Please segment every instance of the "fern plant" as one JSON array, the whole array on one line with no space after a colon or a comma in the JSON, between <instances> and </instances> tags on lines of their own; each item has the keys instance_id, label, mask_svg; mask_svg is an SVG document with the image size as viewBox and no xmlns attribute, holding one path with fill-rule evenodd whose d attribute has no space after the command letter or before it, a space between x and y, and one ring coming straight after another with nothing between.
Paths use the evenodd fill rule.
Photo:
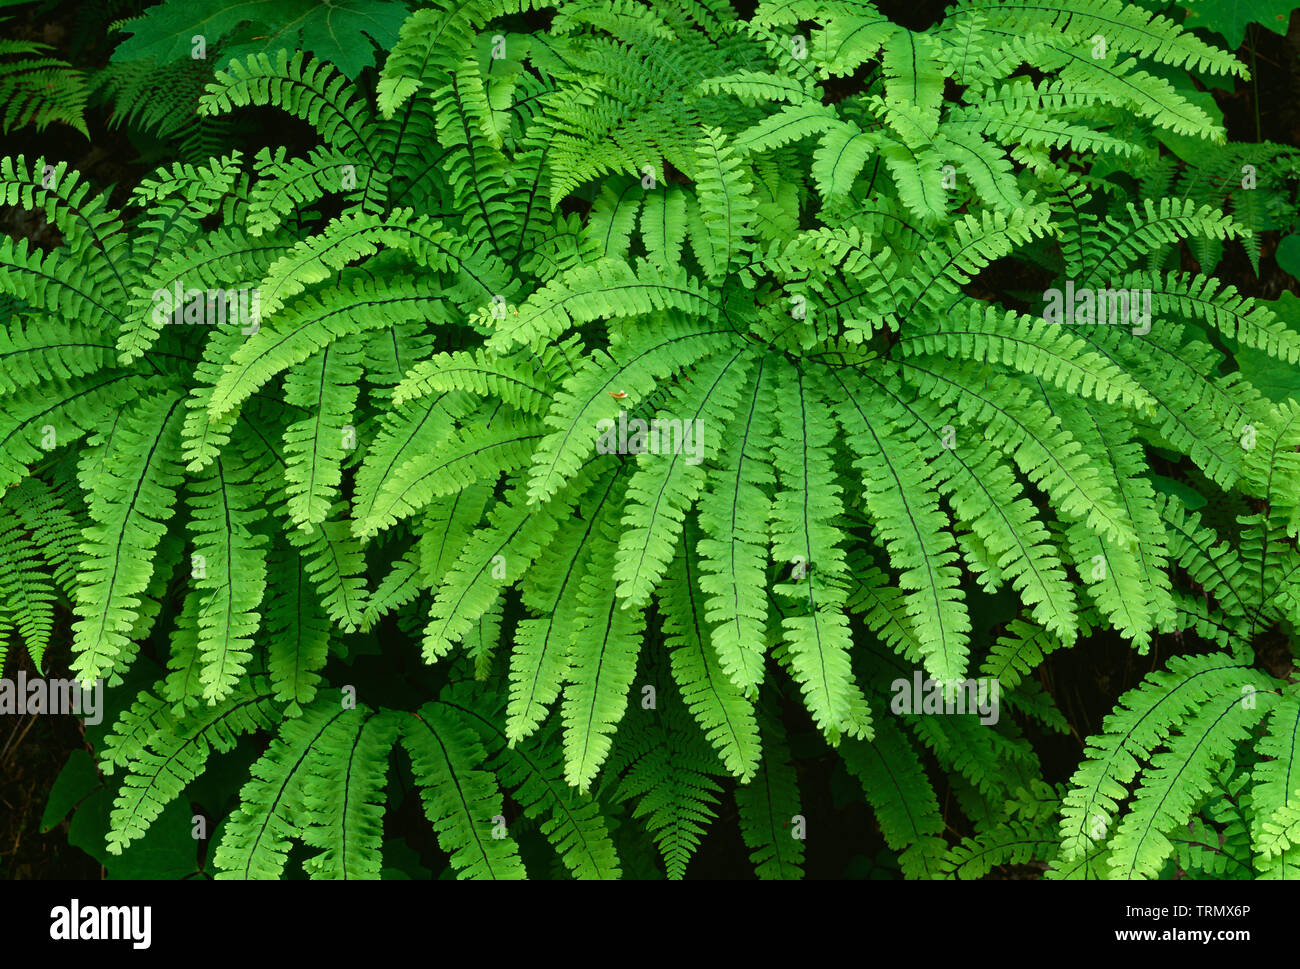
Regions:
<instances>
[{"instance_id":1,"label":"fern plant","mask_svg":"<svg viewBox=\"0 0 1300 969\"><path fill-rule=\"evenodd\" d=\"M202 60L179 61L160 66L152 57L112 63L90 75L91 94L98 106L109 108L107 121L110 125L154 137L163 145L157 151L166 157L201 165L211 156L221 154L230 136L229 126L197 116L198 99L212 76L212 67Z\"/></svg>"},{"instance_id":2,"label":"fern plant","mask_svg":"<svg viewBox=\"0 0 1300 969\"><path fill-rule=\"evenodd\" d=\"M284 877L293 851L310 877L374 877L383 871L390 753L398 745L450 868L463 878L524 875L520 839L543 838L574 877L644 873L629 827L658 849L665 875L680 877L728 797L760 877L798 877L806 838L790 718L805 719L859 787L905 877L982 874L990 864L1038 859L1060 874L1151 877L1168 864L1221 872L1225 854L1174 837L1192 821L1228 833L1249 866L1273 873L1291 858L1290 683L1255 668L1251 637L1297 618L1295 408L1257 393L1220 348L1222 338L1295 365L1300 338L1267 308L1204 275L1165 270L1164 252L1188 239L1250 239L1240 220L1186 193L1126 201L1093 165L1148 154L1154 129L1221 144L1222 128L1143 63L1245 76L1237 61L1160 18L1113 0L962 0L928 31L898 27L867 2L766 2L745 22L723 3L561 3L545 30L501 28L529 3L479 1L420 9L405 22L371 97L305 54L253 55L218 73L200 105L212 117L270 105L308 123L322 143L298 158L277 147L157 170L119 211L59 164L0 161L4 202L41 210L63 235L55 252L0 242L0 287L20 301L7 331L1 513L13 523L1 580L9 620L39 661L60 595L74 606L72 671L116 683L166 636L166 675L124 712L101 751L104 771L124 771L108 834L110 852L132 845L219 753L272 733L225 825L214 863L221 877ZM1146 652L1160 634L1202 635L1222 652L1178 661L1122 701L1067 790L1048 785L1021 722L894 710L898 681L992 679L1014 712L1059 730L1063 717L1030 672L1049 654L1104 626ZM1058 325L1050 294L1077 290L1146 295L1149 326ZM1175 490L1239 503L1229 542L1187 510ZM1013 259L1038 268L1042 296L991 295L986 279ZM998 594L1020 612L990 644L972 611ZM949 782L973 836L951 845L933 768ZM836 100L835 79L864 73L863 89ZM1142 781L1112 835L1126 787Z\"/></svg>"},{"instance_id":3,"label":"fern plant","mask_svg":"<svg viewBox=\"0 0 1300 969\"><path fill-rule=\"evenodd\" d=\"M201 118L197 113L199 100L215 69L255 52L308 51L352 78L374 65L375 49L391 47L409 10L398 0L368 0L347 4L304 2L287 5L280 3L205 4L164 2L149 6L135 16L114 19L108 30L119 39L108 64L90 75L90 90L99 102L110 108L109 122L156 138L162 143L151 157L159 154L199 165L227 150L235 133L225 119Z\"/></svg>"},{"instance_id":4,"label":"fern plant","mask_svg":"<svg viewBox=\"0 0 1300 969\"><path fill-rule=\"evenodd\" d=\"M86 78L82 72L64 60L47 56L49 44L5 38L0 40L0 133L8 134L16 129L30 125L40 131L53 122L68 125L88 137L84 114L88 93ZM0 25L8 19L0 18Z\"/></svg>"},{"instance_id":5,"label":"fern plant","mask_svg":"<svg viewBox=\"0 0 1300 969\"><path fill-rule=\"evenodd\" d=\"M1173 156L1153 159L1140 183L1142 196L1170 195L1212 205L1231 214L1236 222L1250 232L1239 240L1255 272L1259 273L1260 233L1276 227L1284 236L1295 227L1297 207L1296 196L1297 161L1294 150L1275 144L1243 144L1235 142L1216 146L1200 146L1197 155L1185 162ZM1203 271L1212 271L1222 263L1223 246L1215 240L1201 238L1193 242L1193 249ZM1152 267L1168 265L1175 252L1171 246L1154 255L1151 262Z\"/></svg>"}]
</instances>

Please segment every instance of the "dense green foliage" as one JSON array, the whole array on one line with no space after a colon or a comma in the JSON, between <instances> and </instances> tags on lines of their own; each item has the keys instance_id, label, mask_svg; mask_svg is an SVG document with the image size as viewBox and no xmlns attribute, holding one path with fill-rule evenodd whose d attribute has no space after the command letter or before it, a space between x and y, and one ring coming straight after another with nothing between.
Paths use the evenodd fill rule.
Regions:
<instances>
[{"instance_id":1,"label":"dense green foliage","mask_svg":"<svg viewBox=\"0 0 1300 969\"><path fill-rule=\"evenodd\" d=\"M203 779L213 752L252 761L211 858L218 877L358 878L423 871L385 831L387 803L417 796L448 866L459 877L683 875L711 826L734 818L759 877L799 877L810 840L799 783L801 761L831 755L859 788L903 877L980 877L998 864L1042 862L1049 878L1297 877L1300 783L1292 779L1300 698L1289 678L1257 661L1254 647L1300 623L1300 407L1285 378L1300 360L1296 304L1245 297L1212 273L1233 245L1259 268L1261 231L1293 225L1295 157L1280 145L1233 145L1187 78L1247 78L1245 64L1165 18L1115 0L960 0L926 31L899 26L865 0L769 1L743 19L721 1L560 3L540 28L524 0L418 7L373 77L285 47L225 59L197 103L210 120L274 108L310 127L319 143L298 155L275 143L157 169L118 207L62 163L19 155L0 160L0 202L42 213L61 238L50 252L13 237L0 240L0 292L14 301L0 337L0 589L4 621L38 667L69 605L73 674L123 699L98 752L104 772L121 775L106 834L111 855L152 836L152 823ZM1032 738L1068 724L1035 672L1054 650L1083 649L1104 630L1146 656L1160 637L1188 645L1121 697L1067 785L1048 783ZM895 706L912 677L995 683L993 718ZM1088 312L1129 293L1124 320L1054 319L1052 293L1088 291ZM135 54L175 59L176 50L139 38L184 7L168 2L136 24ZM1013 264L1023 288L989 282Z\"/></svg>"}]
</instances>

